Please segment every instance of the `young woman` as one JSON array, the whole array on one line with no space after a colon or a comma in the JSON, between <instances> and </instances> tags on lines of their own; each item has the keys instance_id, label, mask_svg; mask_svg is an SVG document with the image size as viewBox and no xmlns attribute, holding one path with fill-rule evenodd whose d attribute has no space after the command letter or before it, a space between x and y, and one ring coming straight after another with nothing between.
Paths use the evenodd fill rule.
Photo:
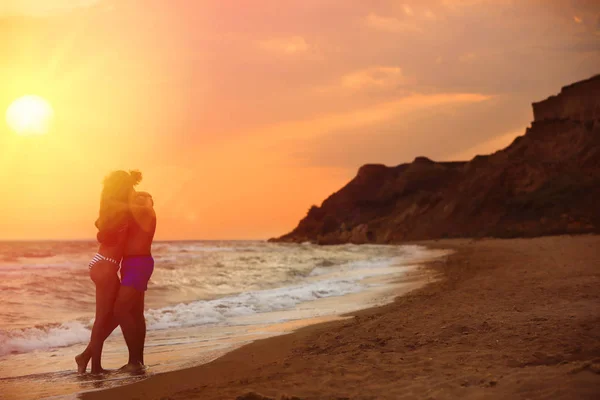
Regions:
<instances>
[{"instance_id":1,"label":"young woman","mask_svg":"<svg viewBox=\"0 0 600 400\"><path fill-rule=\"evenodd\" d=\"M126 242L131 215L128 205L135 194L134 188L141 180L143 175L138 171L115 171L106 177L103 183L100 205L99 217L95 223L99 231L97 237L99 244L98 251L89 264L90 276L96 287L96 313L90 341L86 349L75 358L79 373L85 373L88 363L92 360L91 373L98 374L105 372L101 365L101 356L104 342L117 325L113 310L121 283L118 273Z\"/></svg>"}]
</instances>

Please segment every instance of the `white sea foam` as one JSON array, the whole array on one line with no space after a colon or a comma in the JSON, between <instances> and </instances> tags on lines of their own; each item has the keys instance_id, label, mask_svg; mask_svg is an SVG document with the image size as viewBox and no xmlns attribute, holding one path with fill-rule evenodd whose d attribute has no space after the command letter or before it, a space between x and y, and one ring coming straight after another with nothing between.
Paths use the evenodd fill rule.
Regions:
<instances>
[{"instance_id":1,"label":"white sea foam","mask_svg":"<svg viewBox=\"0 0 600 400\"><path fill-rule=\"evenodd\" d=\"M158 330L172 328L190 327L211 324L227 324L229 319L240 316L290 309L299 304L321 298L343 295L360 291L363 287L357 281L335 280L319 281L310 284L287 287L244 293L219 299L182 304L146 311L146 317L149 330ZM0 332L0 356L13 353L29 352L35 350L69 346L89 340L90 332L89 327L79 322L74 321L58 325L54 323L47 327L40 327Z\"/></svg>"},{"instance_id":2,"label":"white sea foam","mask_svg":"<svg viewBox=\"0 0 600 400\"><path fill-rule=\"evenodd\" d=\"M350 267L364 269L365 271L348 279L333 279L308 281L298 285L248 292L213 300L199 301L145 311L149 330L189 327L211 324L222 324L227 325L232 318L254 314L293 309L296 305L323 298L341 296L362 291L366 286L359 281L366 277L385 274L384 268L390 265L390 260L375 262L356 263ZM47 327L40 327L0 332L0 355L67 346L87 341L90 336L89 326L75 321L58 325L54 324ZM333 272L331 266L327 272Z\"/></svg>"},{"instance_id":3,"label":"white sea foam","mask_svg":"<svg viewBox=\"0 0 600 400\"><path fill-rule=\"evenodd\" d=\"M226 323L229 319L240 316L290 309L301 303L327 297L340 296L360 291L363 287L359 282L350 280L327 280L301 285L244 293L234 296L213 300L193 302L188 304L181 304L156 310L150 310L146 313L149 329L163 329L175 327L185 327L219 323Z\"/></svg>"},{"instance_id":4,"label":"white sea foam","mask_svg":"<svg viewBox=\"0 0 600 400\"><path fill-rule=\"evenodd\" d=\"M0 356L12 353L22 353L42 349L48 349L69 346L78 343L84 342L90 338L90 329L80 322L73 321L58 325L54 325L46 327L39 327L16 330L5 332L0 331Z\"/></svg>"},{"instance_id":5,"label":"white sea foam","mask_svg":"<svg viewBox=\"0 0 600 400\"><path fill-rule=\"evenodd\" d=\"M327 274L331 274L333 271L337 272L341 272L353 270L366 269L375 269L386 268L390 266L394 263L395 259L385 258L377 259L360 261L350 262L339 266L319 267L314 268L311 272L309 276L319 276Z\"/></svg>"},{"instance_id":6,"label":"white sea foam","mask_svg":"<svg viewBox=\"0 0 600 400\"><path fill-rule=\"evenodd\" d=\"M300 304L323 298L348 295L362 291L369 285L363 278L379 275L402 273L402 269L432 252L421 246L368 246L347 245L323 247L311 245L288 245L246 242L183 242L179 243L160 243L155 247L157 267L153 276L147 301L150 308L146 313L149 330L198 326L214 324L225 325L238 324L244 317L267 313L298 309ZM93 309L94 293L83 260L89 259L89 249L83 248L80 253L62 253L52 257L0 262L0 274L4 282L0 287L0 300L5 304L15 304L17 308L0 314L0 355L68 346L89 341L91 324L87 321ZM5 254L18 255L20 250L11 244ZM59 253L60 245L53 245L52 249ZM33 298L37 299L39 306L29 300ZM60 324L52 321L73 321ZM318 315L320 311L315 308L313 314ZM172 301L182 302L173 306ZM302 305L304 310L313 308ZM10 326L18 320L19 325ZM29 328L19 329L28 324Z\"/></svg>"}]
</instances>

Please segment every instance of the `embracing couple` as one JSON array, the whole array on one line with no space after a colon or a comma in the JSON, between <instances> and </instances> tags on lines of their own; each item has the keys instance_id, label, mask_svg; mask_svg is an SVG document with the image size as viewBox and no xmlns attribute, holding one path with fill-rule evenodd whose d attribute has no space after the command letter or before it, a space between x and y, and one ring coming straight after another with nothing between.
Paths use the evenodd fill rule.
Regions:
<instances>
[{"instance_id":1,"label":"embracing couple","mask_svg":"<svg viewBox=\"0 0 600 400\"><path fill-rule=\"evenodd\" d=\"M101 356L104 342L116 327L120 326L128 348L129 362L121 369L133 372L145 369L143 356L146 330L144 314L144 298L148 283L154 268L154 261L151 254L151 247L156 227L156 215L154 210L152 197L147 192L138 192L133 188L143 179L139 171L116 171L105 177L101 198L99 216L96 223L99 248L89 265L90 276L96 287L96 312L90 341L86 349L75 358L79 373L85 373L90 360L92 361L91 372L96 375L104 372L101 363Z\"/></svg>"}]
</instances>

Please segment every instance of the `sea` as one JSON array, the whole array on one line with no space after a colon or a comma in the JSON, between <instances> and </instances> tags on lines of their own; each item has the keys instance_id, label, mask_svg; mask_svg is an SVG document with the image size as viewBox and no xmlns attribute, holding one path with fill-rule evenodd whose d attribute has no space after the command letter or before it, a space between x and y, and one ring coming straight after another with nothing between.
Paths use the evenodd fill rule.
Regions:
<instances>
[{"instance_id":1,"label":"sea","mask_svg":"<svg viewBox=\"0 0 600 400\"><path fill-rule=\"evenodd\" d=\"M417 288L433 279L421 266L425 262L445 256L445 252L418 245L355 245L319 246L311 244L283 244L260 241L201 241L157 242L152 246L156 265L146 296L146 316L148 331L146 346L147 369L142 375L133 376L116 372L100 377L76 374L73 357L83 350L89 340L94 317L95 287L90 279L87 264L98 248L94 241L0 242L0 399L71 398L78 393L130 383L160 373L207 363L226 353L255 340L286 333L311 324L346 318L354 311L387 303L397 296ZM116 369L127 362L127 352L121 332L118 327L105 344L103 362L105 368Z\"/></svg>"}]
</instances>

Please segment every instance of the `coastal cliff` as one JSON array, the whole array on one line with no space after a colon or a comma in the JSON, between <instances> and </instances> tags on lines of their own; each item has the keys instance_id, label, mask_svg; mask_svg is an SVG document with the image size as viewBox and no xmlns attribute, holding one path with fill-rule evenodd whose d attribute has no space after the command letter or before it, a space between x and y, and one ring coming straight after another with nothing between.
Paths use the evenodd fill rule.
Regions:
<instances>
[{"instance_id":1,"label":"coastal cliff","mask_svg":"<svg viewBox=\"0 0 600 400\"><path fill-rule=\"evenodd\" d=\"M314 205L293 231L270 241L283 242L310 242L322 244L355 243L394 243L411 240L463 237L527 237L558 234L600 232L600 77L595 77L564 87L558 95L533 104L534 120L523 136L518 137L506 148L490 155L478 156L467 162L437 162L418 156L413 162L392 167L381 165L365 165L360 168L356 177L340 190L325 200L320 207Z\"/></svg>"}]
</instances>

